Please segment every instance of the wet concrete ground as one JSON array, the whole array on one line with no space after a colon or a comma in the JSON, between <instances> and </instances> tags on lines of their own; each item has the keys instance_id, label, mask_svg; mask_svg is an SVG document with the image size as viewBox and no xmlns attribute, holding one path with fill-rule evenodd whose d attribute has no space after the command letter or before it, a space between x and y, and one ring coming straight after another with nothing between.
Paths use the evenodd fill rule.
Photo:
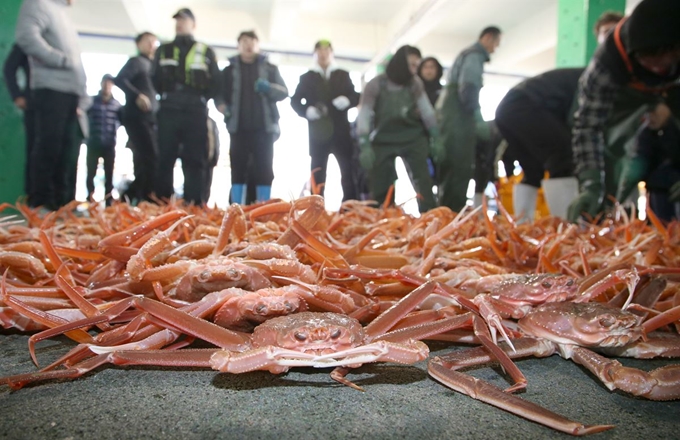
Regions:
<instances>
[{"instance_id":1,"label":"wet concrete ground","mask_svg":"<svg viewBox=\"0 0 680 440\"><path fill-rule=\"evenodd\" d=\"M264 372L233 375L198 369L185 370L149 367L102 367L77 380L46 383L12 391L6 386L0 388L0 438L15 439L317 439L485 439L489 438L528 439L564 438L569 437L445 388L427 375L425 361L413 366L390 364L367 365L350 374L349 378L365 389L363 393L338 384L329 378L329 370L299 369L277 376ZM680 402L651 402L608 390L586 371L572 362L554 356L544 359L531 359L517 362L529 381L529 388L520 396L584 424L615 424L615 429L589 437L595 439L676 439L680 437ZM0 376L36 370L29 358L26 334L0 333ZM63 337L39 343L38 358L44 366L74 345ZM472 372L477 377L489 380L501 387L508 386L495 368L483 368ZM627 365L648 370L674 362L667 361L622 360ZM431 345L434 354L443 354L453 349L439 343Z\"/></svg>"}]
</instances>

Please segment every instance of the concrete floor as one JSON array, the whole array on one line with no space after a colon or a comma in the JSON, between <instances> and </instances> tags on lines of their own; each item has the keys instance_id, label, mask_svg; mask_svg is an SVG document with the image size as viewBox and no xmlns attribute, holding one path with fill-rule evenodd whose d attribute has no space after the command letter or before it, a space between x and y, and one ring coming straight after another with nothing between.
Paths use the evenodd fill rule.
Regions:
<instances>
[{"instance_id":1,"label":"concrete floor","mask_svg":"<svg viewBox=\"0 0 680 440\"><path fill-rule=\"evenodd\" d=\"M446 389L427 376L425 361L413 366L378 364L364 366L348 377L365 389L364 393L336 384L324 370L300 369L278 376L263 372L238 375L221 374L208 370L176 370L148 367L103 367L75 381L52 382L13 391L0 386L0 438L17 439L271 439L361 439L436 439L440 438L473 439L499 438L526 439L563 438L569 437ZM680 402L652 402L609 391L579 366L555 356L545 359L524 360L517 363L529 380L529 388L521 396L585 424L615 424L614 430L593 435L592 439L676 439L680 437ZM35 369L29 358L26 335L0 331L0 376L29 372ZM39 343L38 358L45 365L74 345L65 338ZM475 370L474 375L504 387L505 383L493 368ZM649 369L674 363L670 361L623 360L627 365ZM450 351L445 344L431 344L434 354Z\"/></svg>"}]
</instances>

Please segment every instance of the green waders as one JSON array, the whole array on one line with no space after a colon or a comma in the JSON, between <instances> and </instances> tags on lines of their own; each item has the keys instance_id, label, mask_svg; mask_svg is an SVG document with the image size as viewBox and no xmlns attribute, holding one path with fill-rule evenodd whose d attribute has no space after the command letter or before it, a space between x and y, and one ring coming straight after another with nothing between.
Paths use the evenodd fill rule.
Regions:
<instances>
[{"instance_id":1,"label":"green waders","mask_svg":"<svg viewBox=\"0 0 680 440\"><path fill-rule=\"evenodd\" d=\"M432 190L432 183L427 164L427 159L429 151L429 139L416 108L415 100L409 87L404 87L400 90L391 91L387 89L387 80L381 82L381 90L374 109L375 117L375 134L372 140L372 147L375 153L375 161L372 169L369 174L369 183L373 198L377 201L382 203L385 199L391 186L396 181L395 159L400 156L404 162L412 183L418 195L418 203L420 212L424 212L436 206Z\"/></svg>"},{"instance_id":2,"label":"green waders","mask_svg":"<svg viewBox=\"0 0 680 440\"><path fill-rule=\"evenodd\" d=\"M446 94L441 111L441 134L446 153L443 161L439 165L439 198L440 204L458 212L467 204L467 190L474 173L476 134L475 114L465 111L460 103L457 84L448 84Z\"/></svg>"}]
</instances>

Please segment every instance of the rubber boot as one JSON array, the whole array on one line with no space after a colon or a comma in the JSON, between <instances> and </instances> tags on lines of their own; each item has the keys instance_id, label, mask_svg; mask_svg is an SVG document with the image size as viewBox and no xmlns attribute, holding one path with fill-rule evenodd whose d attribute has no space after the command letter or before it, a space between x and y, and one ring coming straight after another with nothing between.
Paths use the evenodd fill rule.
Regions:
<instances>
[{"instance_id":1,"label":"rubber boot","mask_svg":"<svg viewBox=\"0 0 680 440\"><path fill-rule=\"evenodd\" d=\"M534 216L536 209L536 204L538 192L538 188L530 185L519 183L513 187L513 210L518 223L531 222L534 220Z\"/></svg>"},{"instance_id":2,"label":"rubber boot","mask_svg":"<svg viewBox=\"0 0 680 440\"><path fill-rule=\"evenodd\" d=\"M247 184L233 184L231 190L231 197L232 203L237 203L241 205L245 205L247 189Z\"/></svg>"},{"instance_id":3,"label":"rubber boot","mask_svg":"<svg viewBox=\"0 0 680 440\"><path fill-rule=\"evenodd\" d=\"M547 204L551 215L563 219L567 219L567 211L570 204L579 194L578 181L575 177L564 177L562 178L554 178L542 180L542 186Z\"/></svg>"},{"instance_id":4,"label":"rubber boot","mask_svg":"<svg viewBox=\"0 0 680 440\"><path fill-rule=\"evenodd\" d=\"M271 186L267 185L257 185L256 188L256 198L257 202L261 202L268 201L270 198L271 190Z\"/></svg>"}]
</instances>

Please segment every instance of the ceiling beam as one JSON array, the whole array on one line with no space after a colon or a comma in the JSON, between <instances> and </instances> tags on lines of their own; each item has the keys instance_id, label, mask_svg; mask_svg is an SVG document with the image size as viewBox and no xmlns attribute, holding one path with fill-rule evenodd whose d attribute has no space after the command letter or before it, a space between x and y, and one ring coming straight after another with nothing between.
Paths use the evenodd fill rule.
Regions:
<instances>
[{"instance_id":1,"label":"ceiling beam","mask_svg":"<svg viewBox=\"0 0 680 440\"><path fill-rule=\"evenodd\" d=\"M380 49L366 66L365 71L375 68L390 54L403 45L418 41L433 30L445 17L449 16L451 9L464 7L467 3L474 3L474 0L460 0L456 1L444 0L418 0L419 4L415 9L412 2L408 2L395 16L387 26L389 38L387 42L381 50Z\"/></svg>"}]
</instances>

